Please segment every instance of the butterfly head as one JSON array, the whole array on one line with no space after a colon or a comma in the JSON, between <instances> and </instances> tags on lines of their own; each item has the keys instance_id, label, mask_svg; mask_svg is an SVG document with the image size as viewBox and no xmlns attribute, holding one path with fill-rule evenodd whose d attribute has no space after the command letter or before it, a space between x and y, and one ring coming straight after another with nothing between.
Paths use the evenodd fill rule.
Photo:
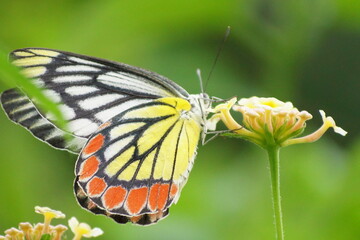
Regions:
<instances>
[{"instance_id":1,"label":"butterfly head","mask_svg":"<svg viewBox=\"0 0 360 240\"><path fill-rule=\"evenodd\" d=\"M199 93L201 94L196 94L190 95L189 100L191 104L192 107L190 113L194 119L196 119L202 128L203 127L205 126L206 118L209 112L208 109L210 109L211 105L211 100L209 96L205 93Z\"/></svg>"}]
</instances>

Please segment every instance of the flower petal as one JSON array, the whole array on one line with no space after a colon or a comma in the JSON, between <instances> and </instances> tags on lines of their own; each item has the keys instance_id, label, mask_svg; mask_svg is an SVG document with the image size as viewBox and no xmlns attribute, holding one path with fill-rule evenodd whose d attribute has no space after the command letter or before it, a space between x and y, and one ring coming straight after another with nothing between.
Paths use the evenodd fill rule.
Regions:
<instances>
[{"instance_id":1,"label":"flower petal","mask_svg":"<svg viewBox=\"0 0 360 240\"><path fill-rule=\"evenodd\" d=\"M334 131L339 134L343 136L345 136L347 133L347 131L346 131L340 127L336 127L338 126L334 127Z\"/></svg>"},{"instance_id":2,"label":"flower petal","mask_svg":"<svg viewBox=\"0 0 360 240\"><path fill-rule=\"evenodd\" d=\"M68 221L68 224L71 230L71 231L75 233L77 226L78 228L79 222L75 217L71 217Z\"/></svg>"},{"instance_id":3,"label":"flower petal","mask_svg":"<svg viewBox=\"0 0 360 240\"><path fill-rule=\"evenodd\" d=\"M215 115L211 116L211 118L206 121L206 127L208 130L212 130L212 131L216 130L216 126L217 124L221 119L221 115L219 114L213 114Z\"/></svg>"},{"instance_id":4,"label":"flower petal","mask_svg":"<svg viewBox=\"0 0 360 240\"><path fill-rule=\"evenodd\" d=\"M343 136L344 136L348 133L345 130L340 127L337 126L334 119L330 116L326 117L326 115L324 111L323 110L319 110L320 113L323 121L328 127L331 127L335 130L333 131Z\"/></svg>"},{"instance_id":5,"label":"flower petal","mask_svg":"<svg viewBox=\"0 0 360 240\"><path fill-rule=\"evenodd\" d=\"M65 214L64 214L60 211L54 210L50 208L46 207L35 206L35 212L39 214L43 214L45 217L54 218L65 218Z\"/></svg>"},{"instance_id":6,"label":"flower petal","mask_svg":"<svg viewBox=\"0 0 360 240\"><path fill-rule=\"evenodd\" d=\"M99 236L103 234L103 231L99 228L94 228L94 230L93 228L89 234L84 234L84 237L95 237Z\"/></svg>"}]
</instances>

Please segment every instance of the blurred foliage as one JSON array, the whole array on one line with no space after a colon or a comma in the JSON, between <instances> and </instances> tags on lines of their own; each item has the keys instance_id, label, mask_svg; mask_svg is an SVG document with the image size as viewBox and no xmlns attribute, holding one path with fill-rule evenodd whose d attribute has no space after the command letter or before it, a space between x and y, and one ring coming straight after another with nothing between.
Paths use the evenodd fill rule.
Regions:
<instances>
[{"instance_id":1,"label":"blurred foliage","mask_svg":"<svg viewBox=\"0 0 360 240\"><path fill-rule=\"evenodd\" d=\"M320 126L319 108L334 117L339 125L350 133L346 138L330 133L314 144L294 146L282 150L282 192L286 239L360 239L360 198L359 187L360 157L359 120L360 84L358 78L360 71L360 8L358 0L281 0L175 1L156 0L152 1L82 0L20 1L2 1L0 11L0 47L6 51L24 47L47 47L119 61L149 69L169 77L193 94L200 91L195 69L200 67L206 80L226 27L230 24L232 31L208 84L207 93L221 98L260 96L273 96L285 101L292 101L300 110L305 109L314 114L314 121L310 122L309 129ZM274 233L269 181L264 152L248 143L234 139L219 138L200 148L193 171L177 205L172 207L170 216L156 225L144 228L130 225L119 225L109 219L86 212L77 205L72 190L75 155L55 150L35 139L28 132L12 123L1 112L0 177L2 192L0 200L0 230L4 230L22 221L37 221L32 214L34 206L41 205L62 210L69 217L75 215L81 220L104 229L105 234L98 239L255 239L273 239ZM4 90L15 80L2 76L0 90Z\"/></svg>"}]
</instances>

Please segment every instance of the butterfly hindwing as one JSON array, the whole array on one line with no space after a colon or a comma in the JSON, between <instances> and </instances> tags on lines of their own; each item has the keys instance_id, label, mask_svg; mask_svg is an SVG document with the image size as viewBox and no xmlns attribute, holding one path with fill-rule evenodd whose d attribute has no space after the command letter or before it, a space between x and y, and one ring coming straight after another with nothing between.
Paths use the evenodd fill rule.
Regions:
<instances>
[{"instance_id":1,"label":"butterfly hindwing","mask_svg":"<svg viewBox=\"0 0 360 240\"><path fill-rule=\"evenodd\" d=\"M80 138L86 138L96 131L100 125L125 110L137 105L142 104L161 97L188 97L188 93L178 85L161 75L139 68L124 64L62 51L38 48L26 48L13 51L10 55L13 64L22 68L23 73L42 89L43 93L57 104L64 117L68 121L67 130L70 134ZM18 110L16 105L7 104L2 96L2 104L10 119L26 127L37 137L48 142L53 146L77 152L81 147L69 147L65 144L54 144L38 134L17 118L12 118L11 113ZM29 106L38 113L37 116L61 131L65 130L54 125L52 116L46 112L42 112L37 108L36 99L29 98L19 90L17 90L25 99ZM42 134L52 136L49 131ZM58 137L57 142L64 141Z\"/></svg>"},{"instance_id":2,"label":"butterfly hindwing","mask_svg":"<svg viewBox=\"0 0 360 240\"><path fill-rule=\"evenodd\" d=\"M176 202L191 170L201 129L200 125L186 114L191 108L190 102L180 98L161 98L150 102L139 105L127 110L100 126L98 130L94 133L85 145L78 159L75 171L76 175L75 190L79 203L84 207L98 214L103 214L111 217L116 221L122 223L129 221L143 225L154 223L168 214L168 208Z\"/></svg>"}]
</instances>

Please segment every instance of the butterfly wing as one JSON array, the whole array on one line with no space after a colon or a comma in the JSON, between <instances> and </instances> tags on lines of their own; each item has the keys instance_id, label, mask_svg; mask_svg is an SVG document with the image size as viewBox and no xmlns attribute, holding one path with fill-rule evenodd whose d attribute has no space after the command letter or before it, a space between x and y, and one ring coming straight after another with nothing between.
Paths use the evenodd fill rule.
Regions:
<instances>
[{"instance_id":1,"label":"butterfly wing","mask_svg":"<svg viewBox=\"0 0 360 240\"><path fill-rule=\"evenodd\" d=\"M176 202L191 170L201 129L200 124L186 114L192 109L190 103L186 100L179 98L162 98L132 108L125 111L102 125L87 142L78 158L75 171L76 175L75 190L79 203L85 208L97 214L103 214L111 217L120 224L130 221L137 224L146 225L154 223L168 214L168 208Z\"/></svg>"},{"instance_id":2,"label":"butterfly wing","mask_svg":"<svg viewBox=\"0 0 360 240\"><path fill-rule=\"evenodd\" d=\"M59 128L54 124L42 115L39 110L30 99L30 98L18 89L10 89L3 92L0 97L2 106L6 113L9 118L14 122L19 124L27 129L36 137L56 148L63 149L76 153L81 149L86 142L87 138L72 135L66 135L69 136L65 139L66 132Z\"/></svg>"},{"instance_id":3,"label":"butterfly wing","mask_svg":"<svg viewBox=\"0 0 360 240\"><path fill-rule=\"evenodd\" d=\"M55 125L53 116L39 110L35 99L31 99L24 93L18 89L11 89L1 94L1 103L9 118L13 121L27 128L37 137L57 148L70 150L78 153L88 137L97 130L100 125L128 108L162 97L177 97L186 98L190 95L179 86L170 80L160 75L143 69L120 63L56 50L37 48L26 48L13 51L10 55L13 64L22 68L22 72L43 90L44 94L57 103L65 118L68 122L67 131L75 138L69 144L63 140L64 130Z\"/></svg>"}]
</instances>

